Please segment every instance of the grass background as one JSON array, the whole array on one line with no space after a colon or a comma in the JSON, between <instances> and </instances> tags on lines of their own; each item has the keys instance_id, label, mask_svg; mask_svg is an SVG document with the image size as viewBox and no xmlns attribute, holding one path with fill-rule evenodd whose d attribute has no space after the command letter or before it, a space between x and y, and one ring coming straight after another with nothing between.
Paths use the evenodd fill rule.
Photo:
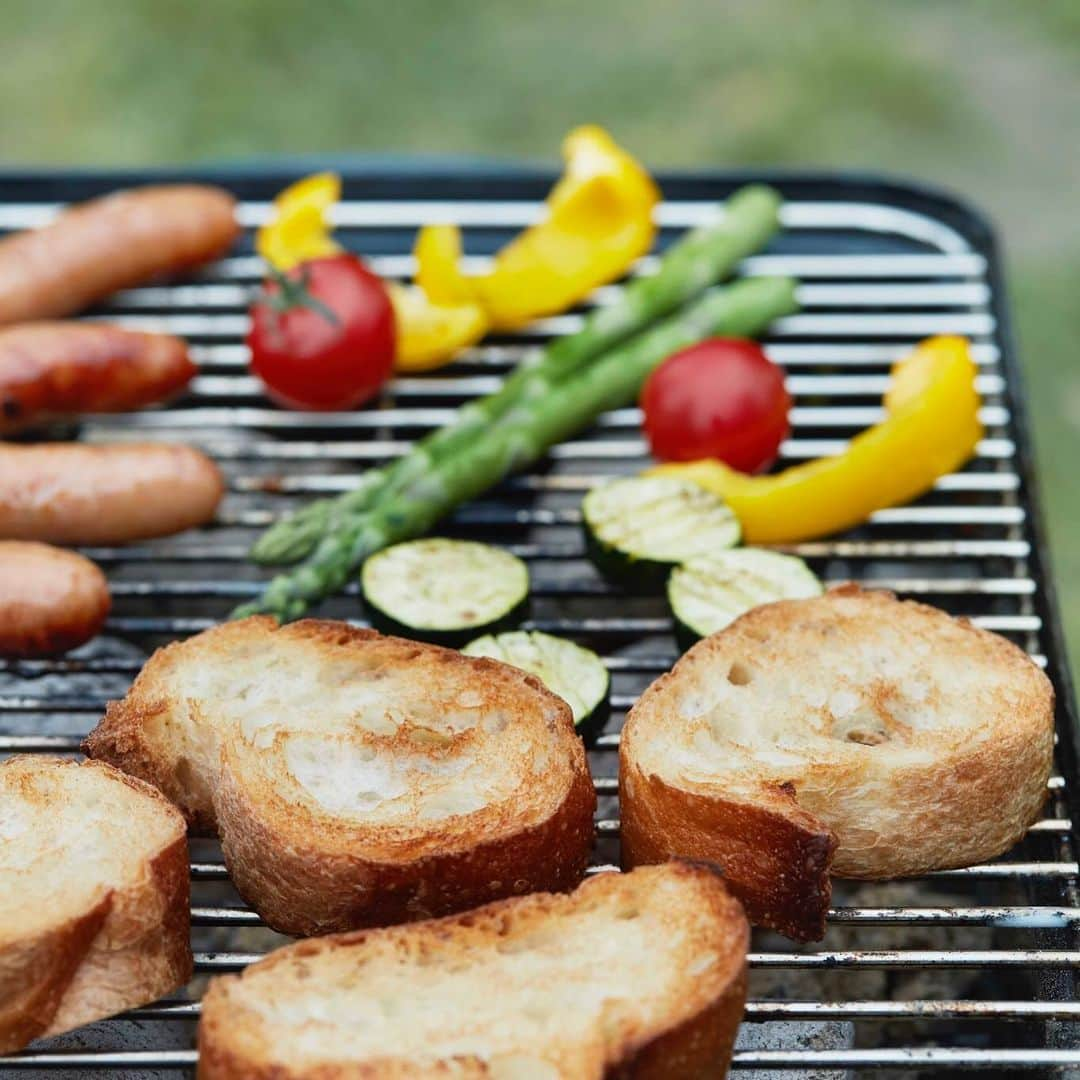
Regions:
<instances>
[{"instance_id":1,"label":"grass background","mask_svg":"<svg viewBox=\"0 0 1080 1080\"><path fill-rule=\"evenodd\" d=\"M4 0L5 59L0 72L0 162L24 164L169 164L271 154L376 150L514 155L551 159L564 131L586 119L604 124L653 167L765 165L861 167L907 174L957 189L989 211L1004 235L1054 550L1074 659L1080 657L1080 547L1071 539L1080 521L1080 490L1073 477L1080 454L1080 302L1080 215L1074 192L1080 173L1080 4L1073 0L952 2L947 0L593 0L400 0L393 4L336 0L190 0L182 4L159 0Z\"/></svg>"}]
</instances>

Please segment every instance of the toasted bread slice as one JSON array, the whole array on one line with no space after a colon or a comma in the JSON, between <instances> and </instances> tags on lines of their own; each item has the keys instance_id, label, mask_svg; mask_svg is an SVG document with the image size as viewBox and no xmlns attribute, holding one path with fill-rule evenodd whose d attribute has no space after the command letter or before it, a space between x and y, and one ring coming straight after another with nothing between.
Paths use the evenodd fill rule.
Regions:
<instances>
[{"instance_id":1,"label":"toasted bread slice","mask_svg":"<svg viewBox=\"0 0 1080 1080\"><path fill-rule=\"evenodd\" d=\"M0 1052L10 1052L39 1037L57 1034L155 999L185 983L190 977L188 848L183 817L155 789L104 764L21 755L0 763Z\"/></svg>"},{"instance_id":2,"label":"toasted bread slice","mask_svg":"<svg viewBox=\"0 0 1080 1080\"><path fill-rule=\"evenodd\" d=\"M831 892L829 874L858 878L892 878L971 864L998 855L1018 841L1043 807L1053 748L1053 691L1046 677L1021 650L1004 639L922 604L898 601L892 594L842 586L818 598L776 602L755 609L692 648L670 673L655 681L632 710L621 737L620 790L623 864L633 866L677 855L716 861L753 922L807 941L821 937Z\"/></svg>"},{"instance_id":3,"label":"toasted bread slice","mask_svg":"<svg viewBox=\"0 0 1080 1080\"><path fill-rule=\"evenodd\" d=\"M85 750L153 783L178 805L193 825L218 831L228 869L238 890L272 927L299 936L452 913L501 897L542 889L570 890L583 876L592 840L595 797L584 752L567 705L533 678L509 666L326 621L306 620L279 628L271 618L256 617L220 626L160 650L149 660L125 700L110 705L103 721L86 741Z\"/></svg>"},{"instance_id":4,"label":"toasted bread slice","mask_svg":"<svg viewBox=\"0 0 1080 1080\"><path fill-rule=\"evenodd\" d=\"M199 1078L205 1078L352 1076L376 1080L429 1077L492 1078L496 1080L589 1080L612 1075L685 1080L723 1077L744 1005L749 928L743 913L712 868L673 862L628 874L606 873L589 880L570 896L541 894L494 903L473 912L411 926L331 936L287 946L237 975L214 979L205 997L199 1031Z\"/></svg>"}]
</instances>

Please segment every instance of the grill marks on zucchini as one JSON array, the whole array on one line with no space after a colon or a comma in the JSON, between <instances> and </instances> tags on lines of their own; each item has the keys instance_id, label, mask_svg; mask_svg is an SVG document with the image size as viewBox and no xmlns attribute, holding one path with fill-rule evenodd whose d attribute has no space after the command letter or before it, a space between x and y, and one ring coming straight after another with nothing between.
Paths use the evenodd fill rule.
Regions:
<instances>
[{"instance_id":1,"label":"grill marks on zucchini","mask_svg":"<svg viewBox=\"0 0 1080 1080\"><path fill-rule=\"evenodd\" d=\"M610 710L610 674L597 654L571 641L540 632L517 631L485 636L471 642L462 650L466 655L488 657L509 664L537 677L547 688L567 702L572 711L575 727L587 742L592 741L604 727Z\"/></svg>"},{"instance_id":2,"label":"grill marks on zucchini","mask_svg":"<svg viewBox=\"0 0 1080 1080\"><path fill-rule=\"evenodd\" d=\"M366 560L361 573L361 587L373 624L384 632L450 645L460 645L482 632L512 627L523 614L529 591L529 574L523 561L501 549L477 542L431 538L394 545Z\"/></svg>"},{"instance_id":3,"label":"grill marks on zucchini","mask_svg":"<svg viewBox=\"0 0 1080 1080\"><path fill-rule=\"evenodd\" d=\"M660 586L672 567L699 556L730 548L738 542L741 533L737 519L720 498L695 484L670 476L642 476L615 480L592 489L584 499L582 509L589 551L601 572L610 577Z\"/></svg>"},{"instance_id":4,"label":"grill marks on zucchini","mask_svg":"<svg viewBox=\"0 0 1080 1080\"><path fill-rule=\"evenodd\" d=\"M782 599L806 598L821 594L824 586L801 559L760 548L740 548L699 557L672 571L667 588L668 598L675 618L677 639L686 647L699 639L722 629L739 616L759 605Z\"/></svg>"}]
</instances>

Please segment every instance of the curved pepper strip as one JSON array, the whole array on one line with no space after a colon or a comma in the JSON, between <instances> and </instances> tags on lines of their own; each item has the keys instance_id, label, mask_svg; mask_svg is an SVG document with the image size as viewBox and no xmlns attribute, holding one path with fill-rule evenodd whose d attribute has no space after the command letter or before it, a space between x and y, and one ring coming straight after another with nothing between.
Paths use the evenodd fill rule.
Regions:
<instances>
[{"instance_id":1,"label":"curved pepper strip","mask_svg":"<svg viewBox=\"0 0 1080 1080\"><path fill-rule=\"evenodd\" d=\"M496 329L514 329L536 318L561 313L600 286L621 277L652 245L656 233L651 212L661 196L656 184L638 162L618 146L606 131L594 125L576 129L563 141L565 172L548 197L548 218L524 231L497 254L491 273L468 278L460 269L461 239L457 226L430 226L420 230L415 250L418 266L417 281L433 301L458 304L471 298L482 306Z\"/></svg>"},{"instance_id":2,"label":"curved pepper strip","mask_svg":"<svg viewBox=\"0 0 1080 1080\"><path fill-rule=\"evenodd\" d=\"M926 340L893 367L893 382L883 401L888 418L855 437L841 454L798 465L774 475L748 476L714 460L659 466L648 472L681 476L723 497L741 522L745 544L782 544L820 537L856 526L880 509L908 502L929 490L939 478L959 468L972 456L983 431L978 415L980 400L975 384L976 368L965 338L940 336Z\"/></svg>"},{"instance_id":3,"label":"curved pepper strip","mask_svg":"<svg viewBox=\"0 0 1080 1080\"><path fill-rule=\"evenodd\" d=\"M422 371L435 369L449 362L464 348L480 340L488 329L488 321L482 309L472 301L447 305L430 303L421 291L384 281L394 309L397 332L396 368L406 371ZM256 239L256 250L274 269L284 271L308 260L339 253L343 250L332 238L329 211L341 198L341 180L335 173L322 173L310 176L291 185L276 197L273 219L259 229Z\"/></svg>"},{"instance_id":4,"label":"curved pepper strip","mask_svg":"<svg viewBox=\"0 0 1080 1080\"><path fill-rule=\"evenodd\" d=\"M342 249L332 238L327 213L341 198L341 180L336 174L327 172L312 175L289 186L274 199L274 217L257 231L255 244L258 254L277 270L285 271L305 261L340 253Z\"/></svg>"},{"instance_id":5,"label":"curved pepper strip","mask_svg":"<svg viewBox=\"0 0 1080 1080\"><path fill-rule=\"evenodd\" d=\"M387 282L387 288L394 309L397 332L395 366L400 371L417 372L437 369L452 360L461 350L478 342L487 332L489 323L483 309L474 303L454 304L432 304L420 289Z\"/></svg>"}]
</instances>

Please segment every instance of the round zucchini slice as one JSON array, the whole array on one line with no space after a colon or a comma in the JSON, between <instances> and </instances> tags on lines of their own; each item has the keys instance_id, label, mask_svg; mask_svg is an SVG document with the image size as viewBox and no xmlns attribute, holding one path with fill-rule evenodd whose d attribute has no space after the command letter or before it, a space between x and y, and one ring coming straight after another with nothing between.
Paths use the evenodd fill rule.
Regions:
<instances>
[{"instance_id":1,"label":"round zucchini slice","mask_svg":"<svg viewBox=\"0 0 1080 1080\"><path fill-rule=\"evenodd\" d=\"M429 538L394 545L372 556L362 565L361 588L372 624L383 632L457 647L482 632L491 632L514 627L523 615L529 592L528 568L520 559L499 548L480 543L437 538Z\"/></svg>"},{"instance_id":2,"label":"round zucchini slice","mask_svg":"<svg viewBox=\"0 0 1080 1080\"><path fill-rule=\"evenodd\" d=\"M733 547L740 539L740 527L737 518L718 496L686 480L667 475L628 477L594 487L584 498L582 509L588 551L603 575L618 581L661 588L673 567L699 556Z\"/></svg>"},{"instance_id":3,"label":"round zucchini slice","mask_svg":"<svg viewBox=\"0 0 1080 1080\"><path fill-rule=\"evenodd\" d=\"M722 629L740 615L757 606L777 600L812 597L823 593L822 583L801 559L761 548L745 547L699 557L673 570L669 578L667 594L675 619L677 639L685 649L699 639Z\"/></svg>"},{"instance_id":4,"label":"round zucchini slice","mask_svg":"<svg viewBox=\"0 0 1080 1080\"><path fill-rule=\"evenodd\" d=\"M469 643L462 651L467 655L493 658L534 675L550 690L565 701L571 708L576 730L590 745L602 731L610 712L610 674L597 654L571 641L540 632L516 631L481 637Z\"/></svg>"}]
</instances>

